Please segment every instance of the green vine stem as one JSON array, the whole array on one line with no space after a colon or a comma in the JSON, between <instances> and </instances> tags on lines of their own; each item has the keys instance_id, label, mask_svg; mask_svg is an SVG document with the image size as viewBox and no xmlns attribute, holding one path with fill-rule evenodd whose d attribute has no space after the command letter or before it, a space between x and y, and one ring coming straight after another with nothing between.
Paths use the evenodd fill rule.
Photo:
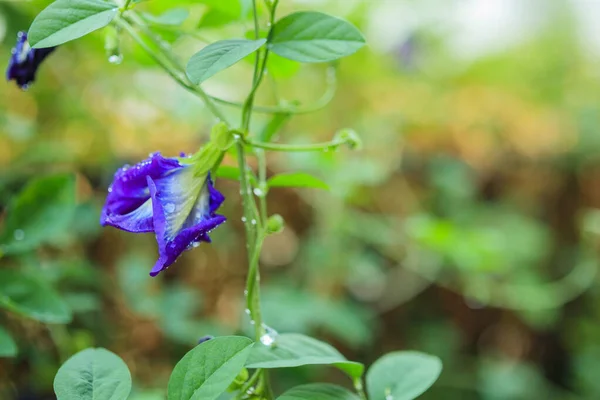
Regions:
<instances>
[{"instance_id":1,"label":"green vine stem","mask_svg":"<svg viewBox=\"0 0 600 400\"><path fill-rule=\"evenodd\" d=\"M244 139L245 143L249 146L260 149L283 152L299 152L322 151L334 150L346 142L345 141L336 139L328 142L309 144L285 144L262 142L256 141L249 139Z\"/></svg>"},{"instance_id":2,"label":"green vine stem","mask_svg":"<svg viewBox=\"0 0 600 400\"><path fill-rule=\"evenodd\" d=\"M191 83L183 72L173 65L172 61L162 52L155 51L138 33L131 23L131 19L121 18L116 18L115 23L130 35L155 62L159 65L181 86L199 97L212 114L222 121L227 123L227 119L225 116L214 103L210 97L199 87Z\"/></svg>"}]
</instances>

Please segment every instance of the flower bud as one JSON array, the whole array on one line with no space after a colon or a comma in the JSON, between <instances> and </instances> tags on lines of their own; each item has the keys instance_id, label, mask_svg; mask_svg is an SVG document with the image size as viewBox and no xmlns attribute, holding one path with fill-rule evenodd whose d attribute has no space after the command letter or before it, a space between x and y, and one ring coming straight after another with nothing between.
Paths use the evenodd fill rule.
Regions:
<instances>
[{"instance_id":1,"label":"flower bud","mask_svg":"<svg viewBox=\"0 0 600 400\"><path fill-rule=\"evenodd\" d=\"M230 385L228 388L228 392L233 392L240 389L248 379L249 378L249 374L247 369L245 368L244 367L235 379Z\"/></svg>"},{"instance_id":2,"label":"flower bud","mask_svg":"<svg viewBox=\"0 0 600 400\"><path fill-rule=\"evenodd\" d=\"M285 224L285 222L282 216L278 214L273 214L268 218L267 223L267 233L269 234L273 234L281 232L284 228Z\"/></svg>"}]
</instances>

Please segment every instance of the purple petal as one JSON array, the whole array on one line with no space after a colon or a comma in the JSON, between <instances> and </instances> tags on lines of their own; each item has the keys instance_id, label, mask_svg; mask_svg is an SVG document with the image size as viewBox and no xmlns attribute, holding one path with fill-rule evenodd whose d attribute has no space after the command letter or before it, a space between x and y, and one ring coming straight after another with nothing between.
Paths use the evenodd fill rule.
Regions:
<instances>
[{"instance_id":1,"label":"purple petal","mask_svg":"<svg viewBox=\"0 0 600 400\"><path fill-rule=\"evenodd\" d=\"M6 75L7 80L15 80L18 86L24 89L28 87L35 79L36 73L40 65L47 56L54 51L56 47L52 47L40 49L34 49L30 47L27 41L27 36L26 32L19 32L17 38L17 42L15 46L12 50L12 54L7 68Z\"/></svg>"},{"instance_id":2,"label":"purple petal","mask_svg":"<svg viewBox=\"0 0 600 400\"><path fill-rule=\"evenodd\" d=\"M153 231L152 208L146 177L151 177L157 181L164 179L172 172L182 168L177 160L162 157L159 153L154 153L149 158L132 167L127 166L122 168L115 173L114 179L108 190L109 192L102 213L100 221L101 225L110 225L123 230L136 233Z\"/></svg>"},{"instance_id":3,"label":"purple petal","mask_svg":"<svg viewBox=\"0 0 600 400\"><path fill-rule=\"evenodd\" d=\"M170 193L166 193L157 188L157 184L153 181L151 177L147 177L152 201L154 221L154 228L159 249L159 258L149 274L154 277L163 270L169 267L179 256L184 251L194 244L200 241L205 241L208 237L208 233L226 220L225 216L217 215L209 216L198 221L195 225L184 227L178 231L173 231L171 216L174 212L169 205L172 200ZM189 219L190 218L186 218L186 223Z\"/></svg>"}]
</instances>

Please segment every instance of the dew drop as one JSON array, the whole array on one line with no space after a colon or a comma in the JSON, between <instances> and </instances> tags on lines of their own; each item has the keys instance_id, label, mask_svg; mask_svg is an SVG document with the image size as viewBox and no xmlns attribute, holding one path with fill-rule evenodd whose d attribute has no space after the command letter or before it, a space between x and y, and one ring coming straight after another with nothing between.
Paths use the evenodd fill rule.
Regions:
<instances>
[{"instance_id":1,"label":"dew drop","mask_svg":"<svg viewBox=\"0 0 600 400\"><path fill-rule=\"evenodd\" d=\"M250 320L250 324L253 325L255 325L255 321L254 320Z\"/></svg>"},{"instance_id":2,"label":"dew drop","mask_svg":"<svg viewBox=\"0 0 600 400\"><path fill-rule=\"evenodd\" d=\"M391 394L387 394L385 398L385 400L394 400L394 398Z\"/></svg>"},{"instance_id":3,"label":"dew drop","mask_svg":"<svg viewBox=\"0 0 600 400\"><path fill-rule=\"evenodd\" d=\"M23 230L21 229L17 229L13 232L14 238L15 240L19 241L24 239L25 238L25 234Z\"/></svg>"},{"instance_id":4,"label":"dew drop","mask_svg":"<svg viewBox=\"0 0 600 400\"><path fill-rule=\"evenodd\" d=\"M169 203L165 204L164 208L167 213L173 213L175 210L175 205L172 203Z\"/></svg>"},{"instance_id":5,"label":"dew drop","mask_svg":"<svg viewBox=\"0 0 600 400\"><path fill-rule=\"evenodd\" d=\"M252 314L250 313L252 312L248 309L245 309L245 313L248 315ZM246 292L248 291L245 291L245 294L248 294Z\"/></svg>"},{"instance_id":6,"label":"dew drop","mask_svg":"<svg viewBox=\"0 0 600 400\"><path fill-rule=\"evenodd\" d=\"M244 290L244 295L247 296L248 294L248 290ZM245 310L248 311L250 310Z\"/></svg>"},{"instance_id":7,"label":"dew drop","mask_svg":"<svg viewBox=\"0 0 600 400\"><path fill-rule=\"evenodd\" d=\"M278 332L265 324L262 324L262 326L265 330L265 332L260 338L261 343L266 346L270 347L274 345L278 334Z\"/></svg>"},{"instance_id":8,"label":"dew drop","mask_svg":"<svg viewBox=\"0 0 600 400\"><path fill-rule=\"evenodd\" d=\"M257 223L256 219L252 219L251 222L252 225L256 225Z\"/></svg>"},{"instance_id":9,"label":"dew drop","mask_svg":"<svg viewBox=\"0 0 600 400\"><path fill-rule=\"evenodd\" d=\"M270 347L274 344L275 340L275 338L269 334L267 333L260 337L260 340L263 345Z\"/></svg>"},{"instance_id":10,"label":"dew drop","mask_svg":"<svg viewBox=\"0 0 600 400\"><path fill-rule=\"evenodd\" d=\"M253 191L254 195L256 195L258 197L263 197L264 195L264 191L259 188L254 188Z\"/></svg>"},{"instance_id":11,"label":"dew drop","mask_svg":"<svg viewBox=\"0 0 600 400\"><path fill-rule=\"evenodd\" d=\"M200 242L193 242L192 245L193 248L196 248L200 246Z\"/></svg>"},{"instance_id":12,"label":"dew drop","mask_svg":"<svg viewBox=\"0 0 600 400\"><path fill-rule=\"evenodd\" d=\"M241 219L242 222L246 222L247 221L246 217L243 216Z\"/></svg>"},{"instance_id":13,"label":"dew drop","mask_svg":"<svg viewBox=\"0 0 600 400\"><path fill-rule=\"evenodd\" d=\"M110 64L117 65L121 64L123 60L123 58L122 54L114 54L108 57L108 61Z\"/></svg>"}]
</instances>

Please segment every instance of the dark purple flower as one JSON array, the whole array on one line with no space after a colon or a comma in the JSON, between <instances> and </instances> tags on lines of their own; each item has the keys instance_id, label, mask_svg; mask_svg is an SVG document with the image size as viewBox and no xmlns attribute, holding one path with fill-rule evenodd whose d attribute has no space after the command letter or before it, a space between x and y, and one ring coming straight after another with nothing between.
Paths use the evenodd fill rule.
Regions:
<instances>
[{"instance_id":1,"label":"dark purple flower","mask_svg":"<svg viewBox=\"0 0 600 400\"><path fill-rule=\"evenodd\" d=\"M214 339L214 336L210 335L205 335L198 340L198 344L201 344L207 341Z\"/></svg>"},{"instance_id":2,"label":"dark purple flower","mask_svg":"<svg viewBox=\"0 0 600 400\"><path fill-rule=\"evenodd\" d=\"M223 195L214 188L210 175L196 177L190 164L186 164L175 158L164 158L158 153L152 153L148 159L132 167L126 166L116 172L103 208L100 223L104 226L109 225L132 233L155 232L159 250L159 258L149 274L154 276L171 265L183 251L196 246L201 242L210 242L209 232L225 221L225 216L214 214L224 200Z\"/></svg>"},{"instance_id":3,"label":"dark purple flower","mask_svg":"<svg viewBox=\"0 0 600 400\"><path fill-rule=\"evenodd\" d=\"M17 41L16 45L12 50L12 55L10 59L6 73L7 80L15 80L17 84L20 88L25 89L35 80L35 76L38 68L42 62L48 55L54 51L56 47L52 47L36 49L30 47L27 38L27 32L19 32L17 36Z\"/></svg>"}]
</instances>

